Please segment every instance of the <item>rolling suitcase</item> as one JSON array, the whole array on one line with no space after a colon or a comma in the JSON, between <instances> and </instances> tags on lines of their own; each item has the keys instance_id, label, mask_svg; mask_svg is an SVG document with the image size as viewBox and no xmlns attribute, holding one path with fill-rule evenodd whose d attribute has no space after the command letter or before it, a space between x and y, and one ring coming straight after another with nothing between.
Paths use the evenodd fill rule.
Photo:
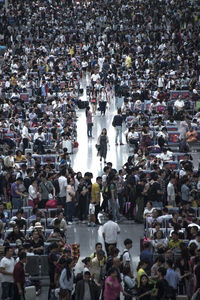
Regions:
<instances>
[{"instance_id":1,"label":"rolling suitcase","mask_svg":"<svg viewBox=\"0 0 200 300\"><path fill-rule=\"evenodd\" d=\"M25 300L36 300L36 290L35 286L27 286L29 287L25 287Z\"/></svg>"}]
</instances>

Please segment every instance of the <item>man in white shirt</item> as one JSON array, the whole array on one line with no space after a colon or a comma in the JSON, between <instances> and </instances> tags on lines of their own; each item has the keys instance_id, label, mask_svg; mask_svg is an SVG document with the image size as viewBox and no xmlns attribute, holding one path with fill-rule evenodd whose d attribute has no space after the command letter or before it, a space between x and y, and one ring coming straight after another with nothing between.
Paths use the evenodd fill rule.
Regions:
<instances>
[{"instance_id":1,"label":"man in white shirt","mask_svg":"<svg viewBox=\"0 0 200 300\"><path fill-rule=\"evenodd\" d=\"M176 206L175 203L176 205L175 200L175 194L174 183L175 179L172 175L170 178L170 180L167 186L167 195L168 205Z\"/></svg>"},{"instance_id":2,"label":"man in white shirt","mask_svg":"<svg viewBox=\"0 0 200 300\"><path fill-rule=\"evenodd\" d=\"M119 225L112 220L113 218L112 214L109 214L108 218L110 219L103 225L102 230L102 235L104 239L106 252L107 252L107 257L109 254L109 247L112 245L116 247L117 243L117 237L119 233L120 235L120 229Z\"/></svg>"},{"instance_id":3,"label":"man in white shirt","mask_svg":"<svg viewBox=\"0 0 200 300\"><path fill-rule=\"evenodd\" d=\"M22 131L23 147L23 154L25 153L25 149L28 148L29 141L31 141L31 136L28 131L29 121L25 121Z\"/></svg>"},{"instance_id":4,"label":"man in white shirt","mask_svg":"<svg viewBox=\"0 0 200 300\"><path fill-rule=\"evenodd\" d=\"M0 271L2 278L2 294L1 299L4 300L13 298L13 282L14 282L13 278L13 274L15 262L13 256L12 258L13 252L13 251L11 247L6 247L5 250L5 257L1 260L0 265Z\"/></svg>"},{"instance_id":5,"label":"man in white shirt","mask_svg":"<svg viewBox=\"0 0 200 300\"><path fill-rule=\"evenodd\" d=\"M172 160L172 152L167 150L166 148L163 148L163 153L160 154L156 157L158 157L163 161L168 161Z\"/></svg>"},{"instance_id":6,"label":"man in white shirt","mask_svg":"<svg viewBox=\"0 0 200 300\"><path fill-rule=\"evenodd\" d=\"M174 105L177 111L179 111L183 110L184 106L184 101L180 98L182 97L179 98L175 101Z\"/></svg>"},{"instance_id":7,"label":"man in white shirt","mask_svg":"<svg viewBox=\"0 0 200 300\"><path fill-rule=\"evenodd\" d=\"M66 170L64 169L65 170L61 170L60 175L58 179L59 187L59 198L61 202L64 209L65 209L66 201L66 193L67 185Z\"/></svg>"},{"instance_id":8,"label":"man in white shirt","mask_svg":"<svg viewBox=\"0 0 200 300\"><path fill-rule=\"evenodd\" d=\"M132 276L134 272L133 267L133 262L132 257L130 251L130 250L132 247L132 240L130 239L125 239L124 243L125 247L125 248L122 254L123 267L128 267L126 266L130 267L131 272Z\"/></svg>"}]
</instances>

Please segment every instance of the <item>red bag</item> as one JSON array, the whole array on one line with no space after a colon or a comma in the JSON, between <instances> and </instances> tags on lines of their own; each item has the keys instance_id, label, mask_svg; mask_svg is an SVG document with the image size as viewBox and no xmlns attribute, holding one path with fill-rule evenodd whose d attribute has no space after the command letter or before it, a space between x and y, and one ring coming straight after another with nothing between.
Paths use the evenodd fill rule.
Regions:
<instances>
[{"instance_id":1,"label":"red bag","mask_svg":"<svg viewBox=\"0 0 200 300\"><path fill-rule=\"evenodd\" d=\"M48 200L46 203L46 207L47 209L50 208L56 208L57 206L57 200L55 199L50 199L52 200Z\"/></svg>"},{"instance_id":2,"label":"red bag","mask_svg":"<svg viewBox=\"0 0 200 300\"><path fill-rule=\"evenodd\" d=\"M79 145L77 141L75 141L73 145L74 148L78 148Z\"/></svg>"}]
</instances>

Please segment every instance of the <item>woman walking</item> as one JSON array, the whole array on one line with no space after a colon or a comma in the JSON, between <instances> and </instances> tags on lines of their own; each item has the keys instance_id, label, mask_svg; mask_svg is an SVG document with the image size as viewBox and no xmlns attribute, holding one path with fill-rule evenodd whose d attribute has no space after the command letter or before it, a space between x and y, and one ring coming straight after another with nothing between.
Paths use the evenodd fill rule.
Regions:
<instances>
[{"instance_id":1,"label":"woman walking","mask_svg":"<svg viewBox=\"0 0 200 300\"><path fill-rule=\"evenodd\" d=\"M97 91L95 87L92 93L91 99L92 111L93 115L96 115L97 101Z\"/></svg>"},{"instance_id":2,"label":"woman walking","mask_svg":"<svg viewBox=\"0 0 200 300\"><path fill-rule=\"evenodd\" d=\"M92 119L92 112L90 111L90 107L88 106L85 111L86 115L87 129L87 133L88 137L92 137L92 128L93 124Z\"/></svg>"},{"instance_id":3,"label":"woman walking","mask_svg":"<svg viewBox=\"0 0 200 300\"><path fill-rule=\"evenodd\" d=\"M74 261L72 258L68 258L70 259L67 259L65 268L62 270L59 282L60 284L60 300L70 300L71 298L71 291L72 293L74 279L73 268L75 265Z\"/></svg>"},{"instance_id":4,"label":"woman walking","mask_svg":"<svg viewBox=\"0 0 200 300\"><path fill-rule=\"evenodd\" d=\"M101 115L101 116L103 115L105 116L106 107L107 103L107 94L104 87L103 87L99 96L100 97L99 102L100 109Z\"/></svg>"},{"instance_id":5,"label":"woman walking","mask_svg":"<svg viewBox=\"0 0 200 300\"><path fill-rule=\"evenodd\" d=\"M99 147L98 153L100 156L100 163L102 160L102 156L104 159L104 163L106 163L107 149L107 145L109 142L108 135L107 137L107 132L106 128L103 128L103 129L100 136L99 136L97 144Z\"/></svg>"}]
</instances>

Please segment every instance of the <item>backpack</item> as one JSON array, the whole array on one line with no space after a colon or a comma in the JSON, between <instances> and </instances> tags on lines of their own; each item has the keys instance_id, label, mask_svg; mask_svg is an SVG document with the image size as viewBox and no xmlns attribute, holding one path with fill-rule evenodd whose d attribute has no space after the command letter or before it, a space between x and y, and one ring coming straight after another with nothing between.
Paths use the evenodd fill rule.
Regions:
<instances>
[{"instance_id":1,"label":"backpack","mask_svg":"<svg viewBox=\"0 0 200 300\"><path fill-rule=\"evenodd\" d=\"M103 191L102 195L104 200L109 200L111 197L110 185L106 185Z\"/></svg>"},{"instance_id":2,"label":"backpack","mask_svg":"<svg viewBox=\"0 0 200 300\"><path fill-rule=\"evenodd\" d=\"M154 183L153 183L151 184L150 185L148 191L149 202L150 201L155 201L156 195L156 193Z\"/></svg>"},{"instance_id":3,"label":"backpack","mask_svg":"<svg viewBox=\"0 0 200 300\"><path fill-rule=\"evenodd\" d=\"M128 252L128 250L127 250L123 251L123 252L120 257L120 261L123 262L123 258L124 254Z\"/></svg>"}]
</instances>

